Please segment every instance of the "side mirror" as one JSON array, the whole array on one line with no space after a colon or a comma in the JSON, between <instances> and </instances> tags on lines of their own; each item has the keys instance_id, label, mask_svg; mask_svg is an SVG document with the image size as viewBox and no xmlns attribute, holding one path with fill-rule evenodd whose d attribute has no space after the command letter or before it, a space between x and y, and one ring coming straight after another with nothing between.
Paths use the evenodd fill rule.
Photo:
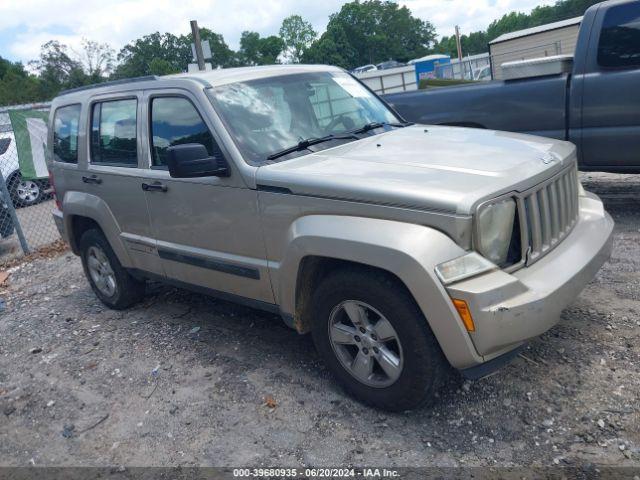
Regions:
<instances>
[{"instance_id":1,"label":"side mirror","mask_svg":"<svg viewBox=\"0 0 640 480\"><path fill-rule=\"evenodd\" d=\"M204 144L184 144L172 146L167 149L168 165L170 176L174 178L192 178L212 176L223 177L229 176L229 170L224 160L209 156Z\"/></svg>"}]
</instances>

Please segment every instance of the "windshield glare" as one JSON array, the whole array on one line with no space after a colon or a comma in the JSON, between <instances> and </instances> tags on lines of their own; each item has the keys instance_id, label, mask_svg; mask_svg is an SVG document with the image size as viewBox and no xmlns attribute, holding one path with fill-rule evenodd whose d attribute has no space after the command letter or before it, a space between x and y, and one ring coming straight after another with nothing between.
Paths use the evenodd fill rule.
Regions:
<instances>
[{"instance_id":1,"label":"windshield glare","mask_svg":"<svg viewBox=\"0 0 640 480\"><path fill-rule=\"evenodd\" d=\"M321 72L286 75L224 85L207 90L212 102L245 158L251 164L258 165L267 163L267 156L295 145L303 140L341 134L358 129L372 122L391 123L400 121L378 98L347 74L340 72ZM313 148L317 150L335 146L335 143L325 143ZM302 155L310 152L306 150L295 154Z\"/></svg>"}]
</instances>

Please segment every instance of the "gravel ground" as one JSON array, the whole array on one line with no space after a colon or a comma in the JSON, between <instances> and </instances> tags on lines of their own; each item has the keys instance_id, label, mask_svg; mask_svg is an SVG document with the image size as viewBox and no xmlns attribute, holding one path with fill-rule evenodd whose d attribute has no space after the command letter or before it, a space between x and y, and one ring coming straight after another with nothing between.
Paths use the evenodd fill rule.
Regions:
<instances>
[{"instance_id":1,"label":"gravel ground","mask_svg":"<svg viewBox=\"0 0 640 480\"><path fill-rule=\"evenodd\" d=\"M50 199L29 207L20 208L15 210L27 241L31 250L35 250L54 241L58 240L60 236L51 213L55 206L54 200Z\"/></svg>"},{"instance_id":2,"label":"gravel ground","mask_svg":"<svg viewBox=\"0 0 640 480\"><path fill-rule=\"evenodd\" d=\"M78 258L68 253L52 259L38 259L14 268L0 296L7 303L0 317L0 465L112 466L192 466L303 466L383 465L388 466L560 466L609 465L640 466L640 341L640 176L582 175L587 188L602 195L617 223L613 257L573 305L564 312L562 322L528 347L520 358L494 376L474 382L452 379L435 407L403 414L389 414L368 408L346 397L334 384L315 353L311 339L288 330L277 317L161 285L152 285L144 303L123 313L107 310L97 301L84 278Z\"/></svg>"},{"instance_id":3,"label":"gravel ground","mask_svg":"<svg viewBox=\"0 0 640 480\"><path fill-rule=\"evenodd\" d=\"M59 233L56 227L50 211L55 207L53 200L47 200L35 205L17 209L16 213L24 235L30 250L34 251L60 239ZM23 252L16 231L12 235L6 238L0 239L0 269L6 264L22 256Z\"/></svg>"}]
</instances>

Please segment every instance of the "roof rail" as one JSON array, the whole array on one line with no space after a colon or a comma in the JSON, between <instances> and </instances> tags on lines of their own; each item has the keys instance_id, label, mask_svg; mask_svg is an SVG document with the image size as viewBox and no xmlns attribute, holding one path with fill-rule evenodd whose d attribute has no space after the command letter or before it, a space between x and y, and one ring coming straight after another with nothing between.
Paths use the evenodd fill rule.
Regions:
<instances>
[{"instance_id":1,"label":"roof rail","mask_svg":"<svg viewBox=\"0 0 640 480\"><path fill-rule=\"evenodd\" d=\"M137 77L120 79L116 80L103 82L74 88L64 90L59 93L58 96L64 95L81 91L90 90L95 88L106 87L116 85L120 85L130 83L157 80L160 78L155 75L149 75Z\"/></svg>"}]
</instances>

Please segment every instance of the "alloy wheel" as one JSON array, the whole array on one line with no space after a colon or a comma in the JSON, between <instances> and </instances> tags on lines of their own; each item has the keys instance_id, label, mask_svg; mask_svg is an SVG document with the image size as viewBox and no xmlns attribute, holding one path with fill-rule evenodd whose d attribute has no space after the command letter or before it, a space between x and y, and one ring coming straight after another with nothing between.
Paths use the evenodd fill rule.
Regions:
<instances>
[{"instance_id":1,"label":"alloy wheel","mask_svg":"<svg viewBox=\"0 0 640 480\"><path fill-rule=\"evenodd\" d=\"M40 192L40 188L36 182L32 180L20 180L16 187L16 195L21 204L30 204L35 202L39 198Z\"/></svg>"},{"instance_id":2,"label":"alloy wheel","mask_svg":"<svg viewBox=\"0 0 640 480\"><path fill-rule=\"evenodd\" d=\"M106 296L111 298L116 292L116 281L114 272L104 251L100 248L96 246L90 246L87 252L87 265L90 276L98 290Z\"/></svg>"},{"instance_id":3,"label":"alloy wheel","mask_svg":"<svg viewBox=\"0 0 640 480\"><path fill-rule=\"evenodd\" d=\"M329 339L334 352L342 365L350 374L360 382L368 386L378 388L385 388L396 382L402 373L403 365L403 352L399 337L392 325L386 317L376 309L367 303L353 300L347 300L336 306L331 312L328 326Z\"/></svg>"}]
</instances>

